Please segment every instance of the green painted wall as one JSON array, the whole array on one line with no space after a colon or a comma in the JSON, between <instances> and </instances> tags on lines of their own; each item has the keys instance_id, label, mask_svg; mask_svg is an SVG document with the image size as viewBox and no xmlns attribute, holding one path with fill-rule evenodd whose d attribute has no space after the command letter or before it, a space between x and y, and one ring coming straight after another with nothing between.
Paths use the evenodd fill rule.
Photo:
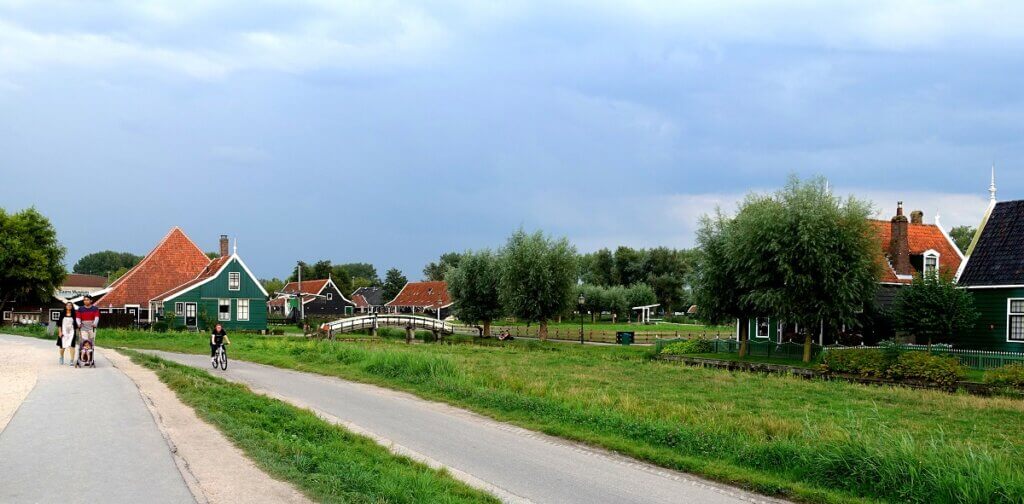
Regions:
<instances>
[{"instance_id":1,"label":"green painted wall","mask_svg":"<svg viewBox=\"0 0 1024 504\"><path fill-rule=\"evenodd\" d=\"M231 299L231 320L219 322L228 330L267 330L267 298L259 288L257 279L250 277L236 260L232 260L214 280L198 286L164 303L164 313L174 311L175 303L196 302L199 315L198 322L200 329L208 329L203 322L202 312L205 310L207 317L217 323L219 299ZM237 320L237 299L249 299L249 321ZM229 272L240 272L240 289L236 291L228 290ZM178 313L177 325L184 325L184 313Z\"/></svg>"},{"instance_id":2,"label":"green painted wall","mask_svg":"<svg viewBox=\"0 0 1024 504\"><path fill-rule=\"evenodd\" d=\"M769 338L757 337L756 318L747 319L750 338L753 341L778 341L778 321L773 317L769 317Z\"/></svg>"},{"instance_id":3,"label":"green painted wall","mask_svg":"<svg viewBox=\"0 0 1024 504\"><path fill-rule=\"evenodd\" d=\"M954 344L961 347L987 350L1024 352L1024 343L1007 342L1007 299L1012 298L1024 298L1024 289L1018 288L1011 289L977 289L969 290L973 297L980 316L974 330L958 336Z\"/></svg>"}]
</instances>

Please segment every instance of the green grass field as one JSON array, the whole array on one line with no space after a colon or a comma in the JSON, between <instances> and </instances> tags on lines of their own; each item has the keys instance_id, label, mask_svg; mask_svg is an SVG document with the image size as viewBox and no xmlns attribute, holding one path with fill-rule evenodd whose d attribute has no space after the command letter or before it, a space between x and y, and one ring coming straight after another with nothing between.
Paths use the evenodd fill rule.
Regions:
<instances>
[{"instance_id":1,"label":"green grass field","mask_svg":"<svg viewBox=\"0 0 1024 504\"><path fill-rule=\"evenodd\" d=\"M648 332L677 332L690 334L695 333L706 333L710 334L721 333L725 337L733 334L736 329L731 326L707 326L695 324L658 323L649 325L633 323L613 323L609 321L590 323L588 319L584 319L584 331L606 331L610 332L623 331ZM560 329L564 331L578 331L580 326L579 321L574 321L563 319L563 323L549 322L549 330ZM493 327L527 327L525 322L514 322L506 320L494 323ZM529 324L531 329L537 329L537 324Z\"/></svg>"},{"instance_id":2,"label":"green grass field","mask_svg":"<svg viewBox=\"0 0 1024 504\"><path fill-rule=\"evenodd\" d=\"M234 358L383 385L454 404L522 426L612 449L662 466L691 472L765 493L810 502L900 502L945 503L1024 502L1024 440L1017 430L1024 422L1024 402L1006 398L988 398L946 393L697 368L650 360L650 349L588 346L536 342L408 345L391 340L371 339L347 344L237 335L232 350ZM208 351L204 336L101 331L100 346L122 345L199 353Z\"/></svg>"},{"instance_id":3,"label":"green grass field","mask_svg":"<svg viewBox=\"0 0 1024 504\"><path fill-rule=\"evenodd\" d=\"M291 483L316 501L344 503L418 503L423 502L454 503L498 503L497 499L453 479L447 474L405 458L394 455L372 441L325 422L312 413L252 392L245 387L213 376L207 372L136 352L121 350L135 362L155 371L161 380L173 390L183 402L195 409L199 416L219 429L252 460L268 473Z\"/></svg>"}]
</instances>

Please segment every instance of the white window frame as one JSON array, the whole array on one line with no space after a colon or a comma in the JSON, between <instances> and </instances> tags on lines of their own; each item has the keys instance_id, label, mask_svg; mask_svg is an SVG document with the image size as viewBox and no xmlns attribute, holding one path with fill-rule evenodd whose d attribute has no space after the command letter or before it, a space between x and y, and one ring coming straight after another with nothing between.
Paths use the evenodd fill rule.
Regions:
<instances>
[{"instance_id":1,"label":"white window frame","mask_svg":"<svg viewBox=\"0 0 1024 504\"><path fill-rule=\"evenodd\" d=\"M50 321L57 321L60 319L61 311L56 309L51 309L49 319L50 317Z\"/></svg>"},{"instance_id":2,"label":"white window frame","mask_svg":"<svg viewBox=\"0 0 1024 504\"><path fill-rule=\"evenodd\" d=\"M1006 312L1007 310L1006 329L1006 341L1009 343L1024 343L1024 334L1022 334L1020 339L1011 339L1011 322L1013 317L1020 317L1024 318L1024 310L1016 312L1011 312L1012 304L1014 301L1024 302L1024 298L1008 298Z\"/></svg>"},{"instance_id":3,"label":"white window frame","mask_svg":"<svg viewBox=\"0 0 1024 504\"><path fill-rule=\"evenodd\" d=\"M754 322L754 335L755 339L771 339L770 330L771 326L770 317L755 317ZM766 326L768 329L768 333L762 337L759 333L760 325L760 319L764 319L766 322Z\"/></svg>"},{"instance_id":4,"label":"white window frame","mask_svg":"<svg viewBox=\"0 0 1024 504\"><path fill-rule=\"evenodd\" d=\"M218 300L218 322L231 321L231 300L223 298ZM221 307L227 306L227 313L222 312Z\"/></svg>"},{"instance_id":5,"label":"white window frame","mask_svg":"<svg viewBox=\"0 0 1024 504\"><path fill-rule=\"evenodd\" d=\"M333 300L333 293L330 293L330 292L326 294L326 300L329 301Z\"/></svg>"},{"instance_id":6,"label":"white window frame","mask_svg":"<svg viewBox=\"0 0 1024 504\"><path fill-rule=\"evenodd\" d=\"M928 258L935 258L935 273L937 276L940 269L940 256L939 252L931 249L923 253L922 266L922 275L927 276L928 274Z\"/></svg>"},{"instance_id":7,"label":"white window frame","mask_svg":"<svg viewBox=\"0 0 1024 504\"><path fill-rule=\"evenodd\" d=\"M177 316L184 317L185 315L184 311L185 309L185 303L183 302L176 302L174 303L174 307L175 315Z\"/></svg>"},{"instance_id":8,"label":"white window frame","mask_svg":"<svg viewBox=\"0 0 1024 504\"><path fill-rule=\"evenodd\" d=\"M239 291L241 282L240 277L240 272L228 272L228 291Z\"/></svg>"},{"instance_id":9,"label":"white window frame","mask_svg":"<svg viewBox=\"0 0 1024 504\"><path fill-rule=\"evenodd\" d=\"M6 321L10 321L13 320L13 311L9 310L5 311L3 311L2 318L2 320Z\"/></svg>"},{"instance_id":10,"label":"white window frame","mask_svg":"<svg viewBox=\"0 0 1024 504\"><path fill-rule=\"evenodd\" d=\"M250 317L250 304L249 299L236 299L236 321L249 321ZM243 315L243 301L244 303L244 318Z\"/></svg>"}]
</instances>

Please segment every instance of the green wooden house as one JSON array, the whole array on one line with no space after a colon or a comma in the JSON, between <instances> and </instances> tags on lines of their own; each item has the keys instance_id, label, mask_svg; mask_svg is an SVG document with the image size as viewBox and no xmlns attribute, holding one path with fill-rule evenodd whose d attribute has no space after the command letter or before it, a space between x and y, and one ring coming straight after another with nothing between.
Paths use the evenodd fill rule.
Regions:
<instances>
[{"instance_id":1,"label":"green wooden house","mask_svg":"<svg viewBox=\"0 0 1024 504\"><path fill-rule=\"evenodd\" d=\"M236 330L263 331L267 330L267 304L268 294L256 277L238 255L237 250L232 254L215 258L193 279L153 298L153 307L161 317L176 326L203 330L210 329L213 324L220 323L229 331Z\"/></svg>"},{"instance_id":2,"label":"green wooden house","mask_svg":"<svg viewBox=\"0 0 1024 504\"><path fill-rule=\"evenodd\" d=\"M1001 202L995 202L993 182L992 201L968 251L966 262L958 277L958 284L972 293L980 317L973 330L957 336L955 345L966 348L1001 351L1024 351L1024 200Z\"/></svg>"}]
</instances>

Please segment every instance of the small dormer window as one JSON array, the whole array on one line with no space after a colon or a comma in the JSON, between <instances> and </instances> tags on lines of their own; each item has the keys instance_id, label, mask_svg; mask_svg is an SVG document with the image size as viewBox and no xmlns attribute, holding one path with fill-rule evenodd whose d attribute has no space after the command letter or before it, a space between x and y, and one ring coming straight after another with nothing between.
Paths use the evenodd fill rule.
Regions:
<instances>
[{"instance_id":1,"label":"small dormer window","mask_svg":"<svg viewBox=\"0 0 1024 504\"><path fill-rule=\"evenodd\" d=\"M933 250L929 250L923 254L923 267L922 271L924 276L934 276L938 274L939 268L939 259L940 257L939 253Z\"/></svg>"},{"instance_id":2,"label":"small dormer window","mask_svg":"<svg viewBox=\"0 0 1024 504\"><path fill-rule=\"evenodd\" d=\"M328 293L326 294L326 298L328 301L332 301L333 299L333 293Z\"/></svg>"},{"instance_id":3,"label":"small dormer window","mask_svg":"<svg viewBox=\"0 0 1024 504\"><path fill-rule=\"evenodd\" d=\"M228 281L228 289L231 291L240 291L240 272L229 272Z\"/></svg>"}]
</instances>

